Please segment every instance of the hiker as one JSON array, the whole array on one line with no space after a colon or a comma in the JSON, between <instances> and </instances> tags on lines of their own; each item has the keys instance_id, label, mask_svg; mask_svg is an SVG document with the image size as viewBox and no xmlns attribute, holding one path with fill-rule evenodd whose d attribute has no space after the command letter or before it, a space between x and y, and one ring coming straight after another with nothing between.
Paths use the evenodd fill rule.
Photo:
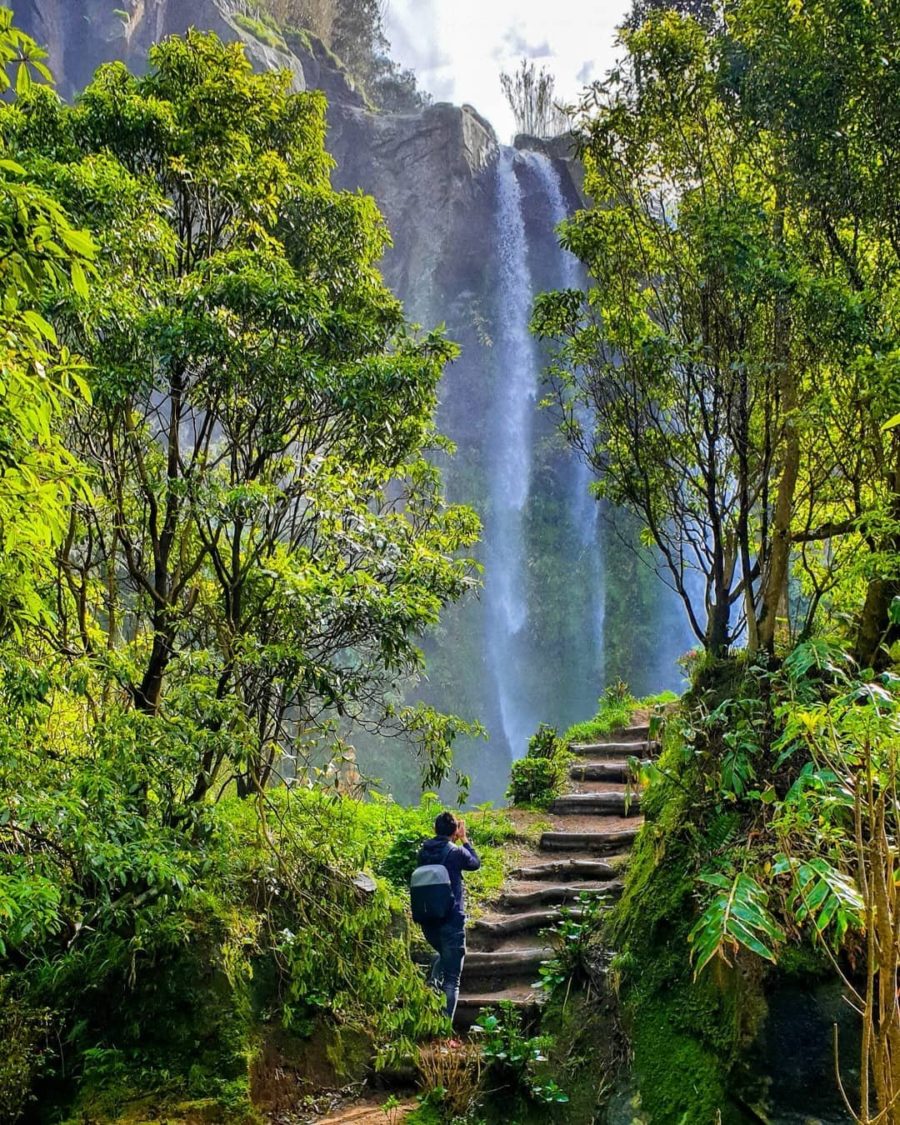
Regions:
<instances>
[{"instance_id":1,"label":"hiker","mask_svg":"<svg viewBox=\"0 0 900 1125\"><path fill-rule=\"evenodd\" d=\"M444 811L437 816L434 825L435 836L421 847L418 860L419 864L411 879L413 916L421 925L426 939L436 952L428 977L428 983L445 993L447 1016L452 1020L456 1009L465 950L465 897L462 872L478 870L481 861L468 840L464 821L452 812Z\"/></svg>"}]
</instances>

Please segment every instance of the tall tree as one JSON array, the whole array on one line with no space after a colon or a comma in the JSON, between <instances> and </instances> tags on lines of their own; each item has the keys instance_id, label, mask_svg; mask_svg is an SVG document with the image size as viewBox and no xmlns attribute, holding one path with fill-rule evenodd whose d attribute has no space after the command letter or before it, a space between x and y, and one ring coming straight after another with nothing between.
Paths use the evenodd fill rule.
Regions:
<instances>
[{"instance_id":1,"label":"tall tree","mask_svg":"<svg viewBox=\"0 0 900 1125\"><path fill-rule=\"evenodd\" d=\"M186 705L203 731L192 779L175 801L195 801L234 778L245 793L266 785L282 756L325 729L329 716L359 711L410 736L430 754L437 778L447 770L446 744L454 726L429 713L394 714L386 697L396 677L416 674L421 660L416 638L445 604L471 587L471 566L459 553L477 534L472 513L443 505L437 474L422 457L431 442L437 382L454 349L439 335L413 337L376 269L387 234L370 199L330 189L321 96L290 94L286 75L253 75L240 47L194 32L153 48L150 75L138 80L118 63L102 68L72 110L36 93L17 110L15 142L24 153L44 152L47 182L96 233L107 277L62 320L93 364L94 405L72 421L72 444L93 471L94 497L76 506L59 559L58 649L72 658L104 662L141 713L174 717Z\"/></svg>"},{"instance_id":2,"label":"tall tree","mask_svg":"<svg viewBox=\"0 0 900 1125\"><path fill-rule=\"evenodd\" d=\"M808 267L846 291L864 327L846 361L854 383L845 414L856 410L857 421L833 468L840 474L855 464L851 519L834 521L835 529L860 536L865 548L857 570L867 582L855 643L857 659L864 665L885 663L888 645L900 636L890 610L900 591L900 431L882 428L900 409L900 390L895 363L898 335L896 292L900 262L900 185L897 172L900 149L900 96L897 30L900 8L895 0L883 0L871 5L815 0L801 8L746 0L729 17L729 50L722 78L752 130L765 130L780 138L787 188L795 208L804 215Z\"/></svg>"},{"instance_id":3,"label":"tall tree","mask_svg":"<svg viewBox=\"0 0 900 1125\"><path fill-rule=\"evenodd\" d=\"M777 173L777 153L764 138L749 138L733 123L717 77L717 43L695 20L666 13L623 35L630 59L604 86L589 90L582 106L580 131L587 190L598 203L563 226L563 243L583 260L595 285L586 295L572 292L542 297L536 309L535 329L562 344L553 370L555 397L567 433L597 471L603 495L638 514L698 637L713 652L722 653L744 630L751 648L773 649L778 614L783 612L800 452L797 426L800 397L825 359L812 318L816 289L802 280ZM593 418L594 430L585 432L583 418Z\"/></svg>"}]
</instances>

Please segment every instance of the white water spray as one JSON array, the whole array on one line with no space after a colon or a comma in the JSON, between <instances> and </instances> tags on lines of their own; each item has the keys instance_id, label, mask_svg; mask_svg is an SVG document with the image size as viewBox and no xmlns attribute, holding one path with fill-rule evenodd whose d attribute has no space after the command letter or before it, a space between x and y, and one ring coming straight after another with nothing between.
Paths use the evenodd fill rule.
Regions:
<instances>
[{"instance_id":1,"label":"white water spray","mask_svg":"<svg viewBox=\"0 0 900 1125\"><path fill-rule=\"evenodd\" d=\"M501 724L510 756L522 756L534 724L522 692L520 669L524 653L528 615L527 608L524 514L531 483L533 417L538 386L537 353L529 329L533 292L520 184L516 172L517 154L511 149L502 149L496 170L497 318L493 374L495 385L492 439L488 453L490 511L487 518L485 594L487 658L495 683Z\"/></svg>"},{"instance_id":2,"label":"white water spray","mask_svg":"<svg viewBox=\"0 0 900 1125\"><path fill-rule=\"evenodd\" d=\"M600 682L603 682L603 650L605 603L605 577L599 529L599 504L589 490L595 476L582 458L573 456L575 462L570 500L570 517L578 536L578 544L585 555L590 582L592 627ZM545 157L541 157L536 161L535 168L548 204L553 231L569 216L558 172L552 161ZM571 253L559 246L554 284L564 289L583 289L587 283L580 261ZM587 409L581 408L578 421L589 433L592 422Z\"/></svg>"}]
</instances>

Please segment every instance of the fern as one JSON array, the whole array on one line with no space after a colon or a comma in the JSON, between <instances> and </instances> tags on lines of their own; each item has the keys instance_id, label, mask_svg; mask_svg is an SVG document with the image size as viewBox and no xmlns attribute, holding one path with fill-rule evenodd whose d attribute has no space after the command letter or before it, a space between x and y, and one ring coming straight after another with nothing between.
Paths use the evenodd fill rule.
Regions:
<instances>
[{"instance_id":1,"label":"fern","mask_svg":"<svg viewBox=\"0 0 900 1125\"><path fill-rule=\"evenodd\" d=\"M713 818L705 834L703 848L704 854L715 853L734 841L738 834L741 826L741 815L735 811L723 811Z\"/></svg>"},{"instance_id":2,"label":"fern","mask_svg":"<svg viewBox=\"0 0 900 1125\"><path fill-rule=\"evenodd\" d=\"M722 873L712 873L701 876L701 882L715 888L717 892L690 933L689 940L692 946L692 959L696 961L695 978L714 956L718 956L728 961L727 951L736 952L739 948L743 948L773 963L777 960L773 947L785 938L784 932L769 912L767 893L753 877L742 871L732 879Z\"/></svg>"},{"instance_id":3,"label":"fern","mask_svg":"<svg viewBox=\"0 0 900 1125\"><path fill-rule=\"evenodd\" d=\"M840 944L849 927L862 928L864 907L862 896L853 880L820 857L803 861L780 855L773 868L776 875L791 873L793 881L793 888L788 905L795 921L799 924L810 921L820 937L833 925L835 943Z\"/></svg>"}]
</instances>

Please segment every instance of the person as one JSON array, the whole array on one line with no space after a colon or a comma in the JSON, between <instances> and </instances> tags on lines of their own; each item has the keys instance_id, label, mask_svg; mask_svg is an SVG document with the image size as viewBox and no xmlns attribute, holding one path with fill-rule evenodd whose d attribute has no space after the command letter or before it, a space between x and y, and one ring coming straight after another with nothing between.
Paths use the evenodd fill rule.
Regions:
<instances>
[{"instance_id":1,"label":"person","mask_svg":"<svg viewBox=\"0 0 900 1125\"><path fill-rule=\"evenodd\" d=\"M478 855L468 839L464 820L448 810L436 816L434 826L435 836L424 843L419 852L419 864L442 864L447 868L450 880L453 903L449 914L444 920L421 923L424 936L435 952L428 978L429 984L445 993L446 1001L446 1013L452 1021L457 1006L461 976L466 949L465 940L465 892L462 872L478 870L481 864Z\"/></svg>"}]
</instances>

